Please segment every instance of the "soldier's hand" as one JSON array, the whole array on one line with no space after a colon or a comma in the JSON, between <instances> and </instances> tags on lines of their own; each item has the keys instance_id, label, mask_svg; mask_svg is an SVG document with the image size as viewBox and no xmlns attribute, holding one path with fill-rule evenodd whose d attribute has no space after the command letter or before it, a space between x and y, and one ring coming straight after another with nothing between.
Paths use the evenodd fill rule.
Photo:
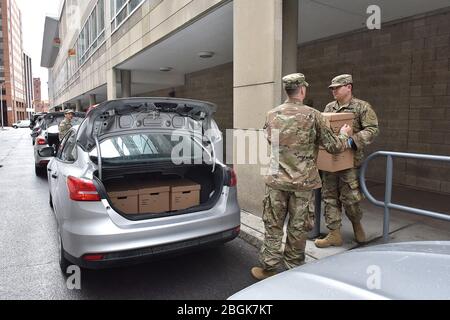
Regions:
<instances>
[{"instance_id":1,"label":"soldier's hand","mask_svg":"<svg viewBox=\"0 0 450 320\"><path fill-rule=\"evenodd\" d=\"M341 128L340 132L341 134L345 134L349 136L352 130L352 128L347 124L346 124Z\"/></svg>"}]
</instances>

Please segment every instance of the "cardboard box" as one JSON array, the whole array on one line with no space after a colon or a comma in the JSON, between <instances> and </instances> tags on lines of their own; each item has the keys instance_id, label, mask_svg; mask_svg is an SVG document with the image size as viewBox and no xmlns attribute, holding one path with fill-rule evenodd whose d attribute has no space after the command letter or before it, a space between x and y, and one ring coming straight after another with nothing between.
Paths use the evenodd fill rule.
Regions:
<instances>
[{"instance_id":1,"label":"cardboard box","mask_svg":"<svg viewBox=\"0 0 450 320\"><path fill-rule=\"evenodd\" d=\"M170 182L171 188L171 211L183 210L200 205L200 194L201 186L198 184L189 180L184 179Z\"/></svg>"},{"instance_id":2,"label":"cardboard box","mask_svg":"<svg viewBox=\"0 0 450 320\"><path fill-rule=\"evenodd\" d=\"M352 150L347 150L339 154L334 155L329 153L323 149L319 149L317 164L318 169L322 171L331 172L336 172L346 170L354 167L354 154Z\"/></svg>"},{"instance_id":3,"label":"cardboard box","mask_svg":"<svg viewBox=\"0 0 450 320\"><path fill-rule=\"evenodd\" d=\"M152 183L148 184L142 183L138 186L139 198L139 213L142 214L155 213L153 214L168 212L170 211L170 186L166 183Z\"/></svg>"},{"instance_id":4,"label":"cardboard box","mask_svg":"<svg viewBox=\"0 0 450 320\"><path fill-rule=\"evenodd\" d=\"M138 190L133 189L127 190L119 190L126 188L122 186L114 186L109 188L108 194L112 202L114 207L126 214L139 214L138 197Z\"/></svg>"},{"instance_id":5,"label":"cardboard box","mask_svg":"<svg viewBox=\"0 0 450 320\"><path fill-rule=\"evenodd\" d=\"M319 170L329 172L336 172L349 169L354 167L354 154L353 150L349 149L339 154L334 155L329 153L321 147L319 151L317 162L317 166ZM322 113L323 116L329 120L330 126L334 133L338 134L343 125L347 124L351 127L353 127L354 115L353 113Z\"/></svg>"},{"instance_id":6,"label":"cardboard box","mask_svg":"<svg viewBox=\"0 0 450 320\"><path fill-rule=\"evenodd\" d=\"M351 127L353 128L353 123L355 116L353 113L322 113L323 116L330 122L330 126L334 133L338 134L343 125L347 124ZM352 133L350 133L351 137Z\"/></svg>"}]
</instances>

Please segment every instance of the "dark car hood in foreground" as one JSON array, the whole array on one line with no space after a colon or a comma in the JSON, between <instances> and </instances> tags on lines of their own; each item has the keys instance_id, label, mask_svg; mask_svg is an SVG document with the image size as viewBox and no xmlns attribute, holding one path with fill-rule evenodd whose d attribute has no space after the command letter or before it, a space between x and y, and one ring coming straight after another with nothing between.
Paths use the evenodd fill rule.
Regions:
<instances>
[{"instance_id":1,"label":"dark car hood in foreground","mask_svg":"<svg viewBox=\"0 0 450 320\"><path fill-rule=\"evenodd\" d=\"M311 263L277 275L243 290L232 296L229 300L288 300L335 299L340 300L363 299L450 299L450 242L417 242L390 244L365 248L351 251Z\"/></svg>"}]
</instances>

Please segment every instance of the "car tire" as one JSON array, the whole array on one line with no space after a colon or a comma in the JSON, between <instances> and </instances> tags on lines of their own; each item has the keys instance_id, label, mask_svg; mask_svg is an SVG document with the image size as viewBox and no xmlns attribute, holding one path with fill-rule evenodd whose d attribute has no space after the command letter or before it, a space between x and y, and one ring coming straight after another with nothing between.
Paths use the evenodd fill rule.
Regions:
<instances>
[{"instance_id":1,"label":"car tire","mask_svg":"<svg viewBox=\"0 0 450 320\"><path fill-rule=\"evenodd\" d=\"M53 210L54 208L51 194L49 192L49 205Z\"/></svg>"},{"instance_id":2,"label":"car tire","mask_svg":"<svg viewBox=\"0 0 450 320\"><path fill-rule=\"evenodd\" d=\"M13 126L14 129L18 129L18 127L17 126Z\"/></svg>"},{"instance_id":3,"label":"car tire","mask_svg":"<svg viewBox=\"0 0 450 320\"><path fill-rule=\"evenodd\" d=\"M35 172L36 176L40 177L43 176L43 172L44 172L43 168L39 167L40 166L35 166Z\"/></svg>"},{"instance_id":4,"label":"car tire","mask_svg":"<svg viewBox=\"0 0 450 320\"><path fill-rule=\"evenodd\" d=\"M68 267L72 264L65 258L64 254L64 250L61 237L59 235L59 265L62 273L66 278L67 274L67 271Z\"/></svg>"}]
</instances>

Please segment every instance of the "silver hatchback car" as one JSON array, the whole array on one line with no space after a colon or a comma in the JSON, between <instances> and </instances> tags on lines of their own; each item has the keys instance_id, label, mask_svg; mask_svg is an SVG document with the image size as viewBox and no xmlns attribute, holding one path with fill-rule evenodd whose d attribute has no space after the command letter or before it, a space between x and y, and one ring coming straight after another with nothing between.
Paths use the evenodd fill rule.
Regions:
<instances>
[{"instance_id":1,"label":"silver hatchback car","mask_svg":"<svg viewBox=\"0 0 450 320\"><path fill-rule=\"evenodd\" d=\"M60 265L63 271L71 264L93 269L136 263L155 255L178 252L216 243L224 243L237 237L240 230L240 210L237 199L236 176L233 170L220 162L223 146L222 135L212 117L217 106L206 102L166 98L131 98L104 102L91 111L81 125L72 128L64 138L55 156L48 165L49 201L56 215L60 246ZM175 197L173 186L185 186L187 180L198 193L185 189L178 189L180 198ZM142 197L138 187L154 190L146 193L150 198ZM49 146L43 153L50 155L55 151ZM184 196L188 203L182 204L178 203Z\"/></svg>"}]
</instances>

